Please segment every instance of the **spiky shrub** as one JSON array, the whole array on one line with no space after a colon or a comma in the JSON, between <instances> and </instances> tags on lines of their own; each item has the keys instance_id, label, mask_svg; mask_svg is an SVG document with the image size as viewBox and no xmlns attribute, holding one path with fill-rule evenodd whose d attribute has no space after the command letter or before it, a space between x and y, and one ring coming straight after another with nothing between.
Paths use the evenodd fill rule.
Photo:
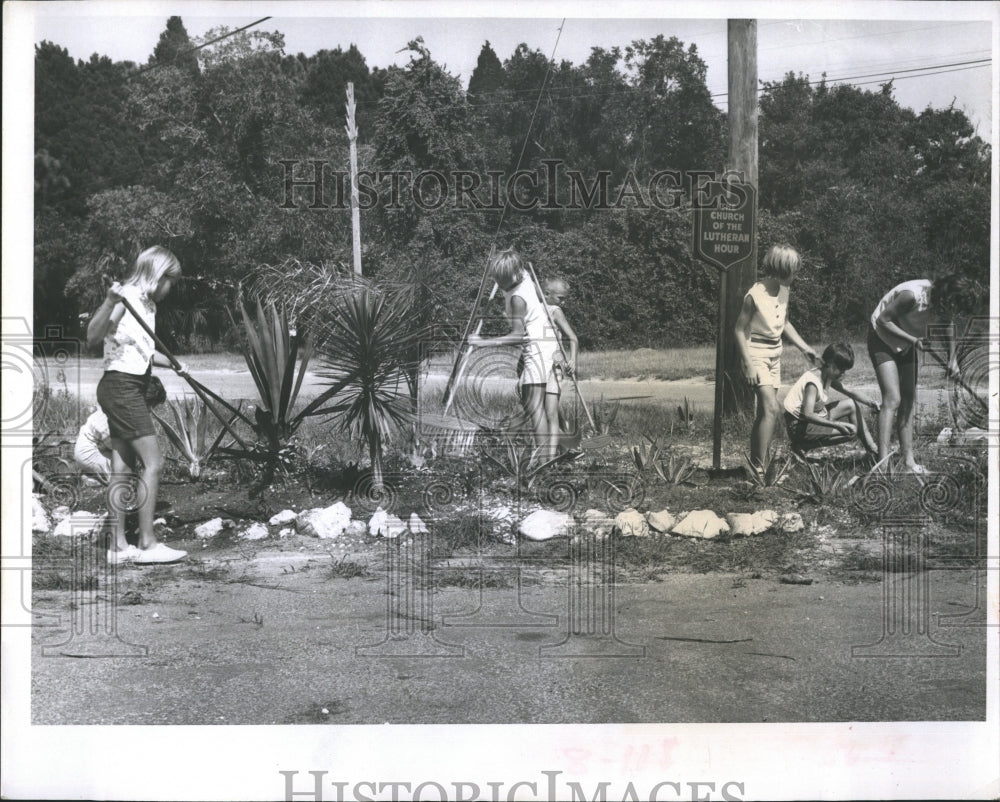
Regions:
<instances>
[{"instance_id":1,"label":"spiky shrub","mask_svg":"<svg viewBox=\"0 0 1000 802\"><path fill-rule=\"evenodd\" d=\"M240 305L246 338L243 344L243 353L259 394L260 403L255 414L257 433L266 439L269 450L275 453L281 450L282 444L300 425L302 417L293 414L293 409L314 349L308 338L292 337L288 319L283 308L271 303L264 305L257 299L254 318L250 315L241 301ZM304 341L300 353L300 339Z\"/></svg>"},{"instance_id":2,"label":"spiky shrub","mask_svg":"<svg viewBox=\"0 0 1000 802\"><path fill-rule=\"evenodd\" d=\"M320 398L324 404L313 414L328 413L334 415L351 437L367 448L371 462L374 488L383 488L383 456L385 446L397 432L414 420L411 399L416 393L416 361L423 332L413 313L409 293L395 290L382 290L359 282L353 289L334 298L321 331L317 351L322 366L316 373L326 382L326 389Z\"/></svg>"},{"instance_id":3,"label":"spiky shrub","mask_svg":"<svg viewBox=\"0 0 1000 802\"><path fill-rule=\"evenodd\" d=\"M769 448L763 459L762 465L758 466L754 463L749 454L744 455L746 473L748 482L758 488L766 488L775 486L783 482L787 477L791 466L794 460L793 456L788 456L783 459L779 458L773 448Z\"/></svg>"},{"instance_id":4,"label":"spiky shrub","mask_svg":"<svg viewBox=\"0 0 1000 802\"><path fill-rule=\"evenodd\" d=\"M646 435L646 440L638 445L631 448L631 453L635 467L640 474L654 468L658 469L658 465L661 452L661 446L659 440Z\"/></svg>"},{"instance_id":5,"label":"spiky shrub","mask_svg":"<svg viewBox=\"0 0 1000 802\"><path fill-rule=\"evenodd\" d=\"M186 398L182 401L169 401L167 405L173 414L173 423L154 410L152 414L160 424L168 440L185 460L189 476L194 480L200 479L202 468L220 449L227 429L223 428L209 441L209 423L212 416L203 400L194 398ZM239 415L234 414L227 422L230 427Z\"/></svg>"},{"instance_id":6,"label":"spiky shrub","mask_svg":"<svg viewBox=\"0 0 1000 802\"><path fill-rule=\"evenodd\" d=\"M804 466L806 473L804 487L794 489L793 492L800 501L809 502L817 504L835 499L847 486L852 476L852 472L839 468L832 464L826 463L819 466L800 458L800 463Z\"/></svg>"},{"instance_id":7,"label":"spiky shrub","mask_svg":"<svg viewBox=\"0 0 1000 802\"><path fill-rule=\"evenodd\" d=\"M697 468L692 459L688 457L677 457L672 453L665 459L661 458L655 465L656 471L660 478L668 484L679 485L690 482L697 472Z\"/></svg>"}]
</instances>

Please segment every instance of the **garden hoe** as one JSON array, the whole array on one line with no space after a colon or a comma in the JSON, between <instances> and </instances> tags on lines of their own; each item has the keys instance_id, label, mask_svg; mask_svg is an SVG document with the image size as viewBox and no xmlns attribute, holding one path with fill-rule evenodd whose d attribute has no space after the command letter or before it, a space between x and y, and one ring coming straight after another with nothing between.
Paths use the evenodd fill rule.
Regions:
<instances>
[{"instance_id":1,"label":"garden hoe","mask_svg":"<svg viewBox=\"0 0 1000 802\"><path fill-rule=\"evenodd\" d=\"M251 450L231 425L232 418L228 419L214 406L213 400L224 406L234 415L246 420L242 412L234 407L212 391L197 381L183 370L182 365L147 324L125 297L120 300L128 312L138 321L140 325L153 340L157 348L170 362L173 368L189 385L206 406L241 447L247 451Z\"/></svg>"}]
</instances>

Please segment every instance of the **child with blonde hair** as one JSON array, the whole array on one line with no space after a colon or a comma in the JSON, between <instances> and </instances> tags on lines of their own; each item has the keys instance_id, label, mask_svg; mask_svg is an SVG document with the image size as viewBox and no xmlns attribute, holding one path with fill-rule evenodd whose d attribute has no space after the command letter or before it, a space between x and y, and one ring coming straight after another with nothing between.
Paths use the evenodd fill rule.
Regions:
<instances>
[{"instance_id":1,"label":"child with blonde hair","mask_svg":"<svg viewBox=\"0 0 1000 802\"><path fill-rule=\"evenodd\" d=\"M576 370L579 344L578 337L567 319L561 307L569 292L569 285L563 278L551 277L543 282L547 314L556 338L556 346L559 356L552 369L552 373L547 381L545 398L547 422L549 426L550 452L553 456L557 453L560 433L566 429L560 414L561 378L563 374L573 376ZM563 339L568 343L568 352L560 346Z\"/></svg>"},{"instance_id":2,"label":"child with blonde hair","mask_svg":"<svg viewBox=\"0 0 1000 802\"><path fill-rule=\"evenodd\" d=\"M126 308L125 300L151 331L155 329L156 304L164 299L181 275L181 266L175 255L165 248L155 246L141 252L125 282L111 284L104 301L90 321L87 333L88 344L92 347L103 341L104 353L104 373L97 387L97 401L107 417L112 448L111 473L108 496L109 510L114 520L114 536L107 554L109 564L119 564L131 560L139 564L171 563L185 557L187 552L173 549L157 541L153 528L153 517L158 491L162 459L146 396L152 377L151 366L173 367L167 358L156 352L154 340ZM139 548L129 545L125 535L126 509L119 498L131 475L139 475L138 500ZM182 365L180 374L187 373Z\"/></svg>"},{"instance_id":3,"label":"child with blonde hair","mask_svg":"<svg viewBox=\"0 0 1000 802\"><path fill-rule=\"evenodd\" d=\"M490 266L492 277L502 291L505 301L505 311L512 330L506 335L488 338L477 335L470 336L468 343L471 347L521 346L521 372L518 380L521 401L533 429L538 454L545 460L554 458L550 424L545 396L558 350L543 303L521 256L513 249L507 249L495 255Z\"/></svg>"},{"instance_id":4,"label":"child with blonde hair","mask_svg":"<svg viewBox=\"0 0 1000 802\"><path fill-rule=\"evenodd\" d=\"M766 254L762 263L763 278L752 286L745 296L734 331L736 343L742 357L746 379L756 392L756 413L751 435L750 459L753 467L760 470L769 449L779 411L777 396L781 384L780 361L783 339L792 343L813 362L818 358L816 352L802 340L788 317L789 289L801 264L799 253L789 245L775 245Z\"/></svg>"}]
</instances>

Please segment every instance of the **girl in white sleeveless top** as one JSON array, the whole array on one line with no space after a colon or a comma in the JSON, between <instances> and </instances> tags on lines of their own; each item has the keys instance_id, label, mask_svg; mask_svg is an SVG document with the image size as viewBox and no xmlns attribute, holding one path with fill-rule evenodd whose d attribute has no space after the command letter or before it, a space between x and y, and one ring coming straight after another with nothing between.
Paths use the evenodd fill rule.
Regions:
<instances>
[{"instance_id":1,"label":"girl in white sleeveless top","mask_svg":"<svg viewBox=\"0 0 1000 802\"><path fill-rule=\"evenodd\" d=\"M791 246L779 245L771 248L762 261L763 279L753 285L746 294L734 331L735 341L743 359L746 379L754 388L756 395L756 413L751 435L750 461L760 470L768 452L779 412L777 394L781 384L780 361L783 338L787 339L813 361L818 359L816 352L803 341L787 316L789 288L800 266L800 256Z\"/></svg>"},{"instance_id":2,"label":"girl in white sleeveless top","mask_svg":"<svg viewBox=\"0 0 1000 802\"><path fill-rule=\"evenodd\" d=\"M109 512L114 521L114 537L107 554L108 563L117 564L131 560L141 564L169 563L186 557L186 552L173 549L158 541L153 529L153 516L157 498L162 459L151 416L145 397L150 384L152 366L172 367L172 363L156 351L154 340L122 302L127 300L135 313L154 331L156 303L164 299L181 273L180 264L175 255L165 248L154 246L140 253L125 284L114 283L109 289L106 298L89 323L87 337L91 348L103 341L105 371L97 389L98 403L107 417L112 444L111 477L108 495ZM134 474L138 474L138 497L139 547L128 544L125 531L126 510L121 501Z\"/></svg>"}]
</instances>

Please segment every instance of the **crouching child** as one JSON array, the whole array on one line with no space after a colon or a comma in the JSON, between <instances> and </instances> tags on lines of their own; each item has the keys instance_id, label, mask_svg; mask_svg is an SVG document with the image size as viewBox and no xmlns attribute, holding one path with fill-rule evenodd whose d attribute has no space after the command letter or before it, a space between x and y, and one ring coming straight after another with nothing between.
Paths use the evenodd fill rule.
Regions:
<instances>
[{"instance_id":1,"label":"crouching child","mask_svg":"<svg viewBox=\"0 0 1000 802\"><path fill-rule=\"evenodd\" d=\"M839 343L828 346L823 352L820 367L805 371L790 389L784 400L784 415L792 451L799 454L817 448L841 444L857 438L871 455L877 453L877 447L867 429L860 405L878 408L875 404L844 388L841 382L843 375L854 366L854 352L850 345ZM847 397L830 403L828 392L831 388Z\"/></svg>"}]
</instances>

